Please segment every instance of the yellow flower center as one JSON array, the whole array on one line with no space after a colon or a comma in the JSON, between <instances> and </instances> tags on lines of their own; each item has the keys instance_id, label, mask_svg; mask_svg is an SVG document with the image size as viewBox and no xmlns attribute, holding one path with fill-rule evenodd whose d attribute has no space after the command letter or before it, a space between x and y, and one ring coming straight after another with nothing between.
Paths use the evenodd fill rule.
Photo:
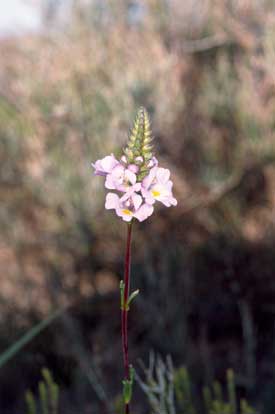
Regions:
<instances>
[{"instance_id":1,"label":"yellow flower center","mask_svg":"<svg viewBox=\"0 0 275 414\"><path fill-rule=\"evenodd\" d=\"M133 213L131 211L127 209L123 209L123 211L122 209L123 213L127 215L131 215Z\"/></svg>"},{"instance_id":2,"label":"yellow flower center","mask_svg":"<svg viewBox=\"0 0 275 414\"><path fill-rule=\"evenodd\" d=\"M154 197L160 196L160 192L155 190L154 191L153 189L152 194Z\"/></svg>"}]
</instances>

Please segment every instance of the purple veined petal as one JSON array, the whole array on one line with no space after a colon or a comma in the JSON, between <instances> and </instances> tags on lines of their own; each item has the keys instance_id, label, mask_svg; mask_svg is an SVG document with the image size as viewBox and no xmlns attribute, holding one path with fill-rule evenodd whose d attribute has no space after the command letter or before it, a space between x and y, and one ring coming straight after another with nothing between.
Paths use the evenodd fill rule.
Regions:
<instances>
[{"instance_id":1,"label":"purple veined petal","mask_svg":"<svg viewBox=\"0 0 275 414\"><path fill-rule=\"evenodd\" d=\"M150 216L151 216L154 210L154 207L151 205L147 204L143 204L135 213L134 215L137 220L141 222L145 220Z\"/></svg>"},{"instance_id":2,"label":"purple veined petal","mask_svg":"<svg viewBox=\"0 0 275 414\"><path fill-rule=\"evenodd\" d=\"M142 203L142 201L143 201L141 196L135 193L131 196L134 207L135 210L138 210Z\"/></svg>"},{"instance_id":3,"label":"purple veined petal","mask_svg":"<svg viewBox=\"0 0 275 414\"><path fill-rule=\"evenodd\" d=\"M168 181L170 177L170 173L169 169L161 168L157 168L156 177L157 181L161 183L162 184L166 184Z\"/></svg>"},{"instance_id":4,"label":"purple veined petal","mask_svg":"<svg viewBox=\"0 0 275 414\"><path fill-rule=\"evenodd\" d=\"M119 198L117 194L113 193L107 193L105 203L105 208L108 209L117 209L119 206Z\"/></svg>"}]
</instances>

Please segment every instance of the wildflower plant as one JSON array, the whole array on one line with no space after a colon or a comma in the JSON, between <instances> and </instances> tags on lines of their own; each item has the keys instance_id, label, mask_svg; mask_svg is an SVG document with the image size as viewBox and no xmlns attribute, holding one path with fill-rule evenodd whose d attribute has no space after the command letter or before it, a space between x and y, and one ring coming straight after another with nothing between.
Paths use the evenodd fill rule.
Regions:
<instances>
[{"instance_id":1,"label":"wildflower plant","mask_svg":"<svg viewBox=\"0 0 275 414\"><path fill-rule=\"evenodd\" d=\"M153 213L156 202L159 202L168 207L177 205L177 201L172 194L173 183L170 179L170 170L159 167L157 158L153 154L152 136L150 128L149 116L144 108L140 108L130 134L128 142L123 151L123 154L119 161L113 154L108 155L92 164L95 175L103 176L105 179L105 188L110 191L106 194L105 208L115 210L116 215L127 223L127 238L124 269L124 279L120 281L121 303L121 325L123 356L124 364L123 397L125 408L125 414L129 414L134 375L134 368L129 364L128 341L128 313L132 300L139 294L138 290L130 293L131 242L132 236L132 224L135 219L141 222L150 217Z\"/></svg>"}]
</instances>

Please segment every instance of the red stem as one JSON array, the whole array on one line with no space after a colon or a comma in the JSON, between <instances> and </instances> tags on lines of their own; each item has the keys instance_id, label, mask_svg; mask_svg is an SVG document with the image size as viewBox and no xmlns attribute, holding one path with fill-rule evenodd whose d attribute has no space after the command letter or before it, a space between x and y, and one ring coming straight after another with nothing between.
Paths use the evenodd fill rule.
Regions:
<instances>
[{"instance_id":1,"label":"red stem","mask_svg":"<svg viewBox=\"0 0 275 414\"><path fill-rule=\"evenodd\" d=\"M127 232L127 239L125 256L124 269L124 296L123 301L124 305L121 312L121 320L122 342L123 353L124 369L124 379L130 380L130 371L128 349L128 312L127 305L129 297L130 287L130 277L131 255L131 245L132 227L132 223L130 223L126 226L128 227ZM125 404L125 414L130 414L129 408L129 404Z\"/></svg>"}]
</instances>

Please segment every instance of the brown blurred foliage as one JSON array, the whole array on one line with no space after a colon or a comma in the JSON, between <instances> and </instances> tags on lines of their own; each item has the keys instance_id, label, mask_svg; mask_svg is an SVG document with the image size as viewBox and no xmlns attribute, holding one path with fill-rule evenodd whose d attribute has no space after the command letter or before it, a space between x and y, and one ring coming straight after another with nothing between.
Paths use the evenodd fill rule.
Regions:
<instances>
[{"instance_id":1,"label":"brown blurred foliage","mask_svg":"<svg viewBox=\"0 0 275 414\"><path fill-rule=\"evenodd\" d=\"M239 375L240 389L269 401L274 381L272 359L275 286L274 278L275 192L275 80L274 76L275 54L274 6L272 1L242 0L136 1L108 0L100 2L73 2L72 12L61 28L50 24L46 33L1 40L0 89L0 173L1 177L0 238L0 308L3 348L34 320L43 317L55 306L70 306L71 312L49 336L45 350L39 341L22 358L23 367L30 366L22 391L32 377L30 355L39 355L37 366L43 361L53 365L78 399L74 404L89 400L76 366L85 366L85 359L92 358L110 400L120 391L118 283L122 273L125 227L109 212L104 211L103 181L93 177L90 163L110 152L120 153L137 107L144 105L151 114L156 153L162 164L172 170L178 208L158 209L149 222L135 226L133 282L142 292L131 315L132 359L145 355L151 347L163 354L171 353L177 363L185 362L193 368L198 380L212 381L214 374L220 375L231 365ZM65 392L64 406L69 414L70 399ZM12 380L17 364L7 372ZM101 393L95 390L95 400Z\"/></svg>"}]
</instances>

